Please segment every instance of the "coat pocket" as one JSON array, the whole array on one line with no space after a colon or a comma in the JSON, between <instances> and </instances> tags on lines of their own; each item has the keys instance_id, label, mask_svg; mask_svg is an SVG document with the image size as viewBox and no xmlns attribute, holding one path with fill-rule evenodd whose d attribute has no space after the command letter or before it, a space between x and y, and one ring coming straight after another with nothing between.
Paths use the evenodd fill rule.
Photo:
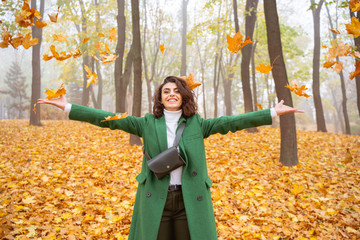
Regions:
<instances>
[{"instance_id":1,"label":"coat pocket","mask_svg":"<svg viewBox=\"0 0 360 240\"><path fill-rule=\"evenodd\" d=\"M136 176L136 180L137 180L139 184L143 184L144 183L146 179L146 175L144 173L140 173L140 174Z\"/></svg>"},{"instance_id":2,"label":"coat pocket","mask_svg":"<svg viewBox=\"0 0 360 240\"><path fill-rule=\"evenodd\" d=\"M212 182L210 178L208 176L205 181L206 186L209 188L211 187L213 183Z\"/></svg>"}]
</instances>

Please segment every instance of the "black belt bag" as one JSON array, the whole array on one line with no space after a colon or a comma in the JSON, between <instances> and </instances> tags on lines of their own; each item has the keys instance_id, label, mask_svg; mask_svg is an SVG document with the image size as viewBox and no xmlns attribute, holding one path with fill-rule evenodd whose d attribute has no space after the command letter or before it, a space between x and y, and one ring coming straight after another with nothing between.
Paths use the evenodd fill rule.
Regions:
<instances>
[{"instance_id":1,"label":"black belt bag","mask_svg":"<svg viewBox=\"0 0 360 240\"><path fill-rule=\"evenodd\" d=\"M181 123L176 134L176 135L173 146L162 152L156 156L151 159L145 150L144 148L143 150L144 154L147 158L148 160L147 164L151 171L155 174L158 179L161 179L172 171L179 167L184 165L185 163L184 159L181 157L179 152L177 148L178 148L179 141L185 126L185 122Z\"/></svg>"}]
</instances>

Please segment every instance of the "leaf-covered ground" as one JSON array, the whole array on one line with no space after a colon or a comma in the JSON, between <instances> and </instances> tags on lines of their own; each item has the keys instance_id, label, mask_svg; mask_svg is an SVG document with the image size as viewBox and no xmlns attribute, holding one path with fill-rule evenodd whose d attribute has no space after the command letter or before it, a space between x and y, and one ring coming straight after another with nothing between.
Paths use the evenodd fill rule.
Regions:
<instances>
[{"instance_id":1,"label":"leaf-covered ground","mask_svg":"<svg viewBox=\"0 0 360 240\"><path fill-rule=\"evenodd\" d=\"M26 120L2 120L0 127L0 239L126 239L130 226L132 210L137 184L135 177L140 171L142 153L140 147L132 147L128 145L128 134L121 131L113 131L96 127L89 124L69 121L43 121L45 127L30 127ZM243 131L233 134L211 136L206 142L209 176L213 181L212 194L219 239L360 239L360 137L307 131L297 132L299 163L295 168L282 167L279 163L280 134L279 129L261 127L259 133L253 134Z\"/></svg>"}]
</instances>

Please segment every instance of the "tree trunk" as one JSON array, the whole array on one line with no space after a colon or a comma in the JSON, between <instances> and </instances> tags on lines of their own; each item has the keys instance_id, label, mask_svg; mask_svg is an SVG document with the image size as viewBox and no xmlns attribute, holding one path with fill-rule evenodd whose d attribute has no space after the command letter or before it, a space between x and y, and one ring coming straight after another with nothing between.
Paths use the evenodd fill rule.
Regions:
<instances>
[{"instance_id":1,"label":"tree trunk","mask_svg":"<svg viewBox=\"0 0 360 240\"><path fill-rule=\"evenodd\" d=\"M349 119L347 111L347 100L345 82L343 73L342 69L339 74L341 83L342 97L343 95L342 105L344 118L345 126L345 133L347 134L351 134L350 130L350 126ZM333 30L333 25L329 10L327 4L326 7L329 20L330 26ZM335 41L337 37L337 34L333 33L332 32L333 40ZM339 57L336 57L336 60L339 61ZM320 47L320 41L319 43L319 49ZM336 22L337 24L337 20L336 18Z\"/></svg>"},{"instance_id":2,"label":"tree trunk","mask_svg":"<svg viewBox=\"0 0 360 240\"><path fill-rule=\"evenodd\" d=\"M87 75L87 73L84 68L86 64L90 62L90 56L89 58L88 53L89 55L87 47L88 45L89 44L85 43L83 54L83 64L82 62L83 78L82 96L82 100L81 104L84 106L88 106L90 102L90 94L89 88L86 88L88 79L86 75ZM86 37L87 33L87 20L85 16L85 8L84 4L82 0L79 0L81 11L82 16L81 17L82 24L81 25L81 31Z\"/></svg>"},{"instance_id":3,"label":"tree trunk","mask_svg":"<svg viewBox=\"0 0 360 240\"><path fill-rule=\"evenodd\" d=\"M285 64L283 59L281 39L280 30L277 11L276 0L266 0L264 3L264 8L266 25L268 46L270 60L273 64L272 74L275 82L275 87L278 100L284 100L286 105L293 106L290 90L284 87L288 82ZM296 129L295 118L294 113L290 113L280 116L281 146L280 162L286 166L293 166L298 164L297 148ZM273 61L278 57L277 62Z\"/></svg>"},{"instance_id":4,"label":"tree trunk","mask_svg":"<svg viewBox=\"0 0 360 240\"><path fill-rule=\"evenodd\" d=\"M238 17L237 4L237 0L233 0L233 7L234 15L235 31L236 33L240 31L239 26Z\"/></svg>"},{"instance_id":5,"label":"tree trunk","mask_svg":"<svg viewBox=\"0 0 360 240\"><path fill-rule=\"evenodd\" d=\"M249 67L250 65L252 44L249 44L242 48L241 73L242 88L243 92L244 100L245 112L252 112L254 108L253 107L252 96L251 92L250 79L250 74ZM250 37L252 40L256 19L256 11L258 3L258 0L247 0L246 2L245 32L246 32L244 38Z\"/></svg>"},{"instance_id":6,"label":"tree trunk","mask_svg":"<svg viewBox=\"0 0 360 240\"><path fill-rule=\"evenodd\" d=\"M118 33L118 38L116 48L116 55L119 56L115 61L114 79L115 85L115 111L119 113L120 112L125 112L125 100L126 96L127 84L124 84L123 67L123 63L125 44L126 35L125 34L126 23L125 12L125 0L117 0L118 10L117 20L118 30L117 35ZM129 57L130 51L128 54L128 59Z\"/></svg>"},{"instance_id":7,"label":"tree trunk","mask_svg":"<svg viewBox=\"0 0 360 240\"><path fill-rule=\"evenodd\" d=\"M142 116L141 115L142 89L142 71L141 48L140 25L139 0L131 0L132 20L133 45L133 61L134 85L133 104L133 108L132 115L138 117ZM130 140L130 145L142 145L140 138L134 135L131 135Z\"/></svg>"},{"instance_id":8,"label":"tree trunk","mask_svg":"<svg viewBox=\"0 0 360 240\"><path fill-rule=\"evenodd\" d=\"M257 41L256 40L252 46L251 57L251 64L252 80L253 94L254 110L258 110L258 108L256 104L258 103L257 100L257 89L256 80L255 57L255 51L257 43Z\"/></svg>"},{"instance_id":9,"label":"tree trunk","mask_svg":"<svg viewBox=\"0 0 360 240\"><path fill-rule=\"evenodd\" d=\"M249 44L242 48L241 73L241 77L243 94L244 102L245 112L251 112L254 110L251 90L250 81L250 71L249 71L251 56L251 51L253 44ZM252 40L255 26L256 19L256 15L258 0L246 0L245 19L245 34L244 38L250 37ZM252 128L245 130L248 132L258 132L257 128Z\"/></svg>"},{"instance_id":10,"label":"tree trunk","mask_svg":"<svg viewBox=\"0 0 360 240\"><path fill-rule=\"evenodd\" d=\"M181 50L182 55L181 60L181 64L180 75L182 76L186 76L186 45L187 41L186 37L187 29L187 7L189 0L183 0L182 3L182 19L183 23L182 30L182 52Z\"/></svg>"},{"instance_id":11,"label":"tree trunk","mask_svg":"<svg viewBox=\"0 0 360 240\"><path fill-rule=\"evenodd\" d=\"M213 83L214 95L214 118L218 116L218 101L217 101L219 81L219 74L220 64L221 58L222 48L219 49L220 33L219 29L220 23L221 5L221 1L220 4L218 14L218 19L217 37L215 58L214 69ZM220 51L220 55L219 57L219 53Z\"/></svg>"},{"instance_id":12,"label":"tree trunk","mask_svg":"<svg viewBox=\"0 0 360 240\"><path fill-rule=\"evenodd\" d=\"M40 63L41 59L40 55L40 51L42 39L42 28L38 28L34 25L32 28L32 34L33 38L38 38L38 44L32 47L32 90L31 94L30 113L30 125L38 126L42 126L42 123L40 121L40 108L39 104L36 105L36 109L37 113L33 112L33 106L36 102L41 96L41 67ZM43 18L44 10L45 0L40 0L40 13ZM31 8L37 9L36 2L38 1L34 0L31 3Z\"/></svg>"},{"instance_id":13,"label":"tree trunk","mask_svg":"<svg viewBox=\"0 0 360 240\"><path fill-rule=\"evenodd\" d=\"M313 66L313 96L316 113L317 131L327 132L322 103L320 92L320 36L320 16L321 8L325 0L320 0L317 7L312 10L314 29L314 43ZM310 4L314 4L314 0L310 0Z\"/></svg>"},{"instance_id":14,"label":"tree trunk","mask_svg":"<svg viewBox=\"0 0 360 240\"><path fill-rule=\"evenodd\" d=\"M357 102L358 112L360 117L360 76L356 76L355 78L356 84ZM360 37L356 37L358 38L354 38L354 41L356 49L359 51L360 47ZM360 12L359 10L356 14L356 18L359 20L360 20ZM350 10L350 17L352 18L355 14ZM355 58L356 63L360 61L357 57L356 60Z\"/></svg>"}]
</instances>

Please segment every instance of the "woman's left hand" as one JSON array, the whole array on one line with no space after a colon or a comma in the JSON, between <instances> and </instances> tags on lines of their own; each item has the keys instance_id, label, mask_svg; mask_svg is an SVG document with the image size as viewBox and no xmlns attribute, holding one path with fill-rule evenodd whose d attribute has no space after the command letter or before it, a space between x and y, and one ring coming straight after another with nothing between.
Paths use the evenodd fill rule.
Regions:
<instances>
[{"instance_id":1,"label":"woman's left hand","mask_svg":"<svg viewBox=\"0 0 360 240\"><path fill-rule=\"evenodd\" d=\"M304 113L304 111L303 110L299 110L297 109L283 104L284 102L284 100L281 100L274 108L278 116L288 113L292 112L299 113Z\"/></svg>"}]
</instances>

